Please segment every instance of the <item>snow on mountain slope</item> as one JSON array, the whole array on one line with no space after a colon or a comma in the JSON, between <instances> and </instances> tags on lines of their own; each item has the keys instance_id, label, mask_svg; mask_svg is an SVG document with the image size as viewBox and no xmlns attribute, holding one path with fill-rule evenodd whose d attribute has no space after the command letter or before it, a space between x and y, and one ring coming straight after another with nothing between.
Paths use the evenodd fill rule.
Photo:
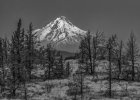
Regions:
<instances>
[{"instance_id":1,"label":"snow on mountain slope","mask_svg":"<svg viewBox=\"0 0 140 100\"><path fill-rule=\"evenodd\" d=\"M66 17L62 16L60 17L59 17L55 20L51 22L47 25L41 29L34 30L35 35L36 33L37 39L41 42L45 42L45 43L49 42L53 43L58 46L58 45L62 45L66 44L66 45L68 44L73 45L71 44L79 43L79 42L81 39L86 33L86 31L82 30L71 23Z\"/></svg>"}]
</instances>

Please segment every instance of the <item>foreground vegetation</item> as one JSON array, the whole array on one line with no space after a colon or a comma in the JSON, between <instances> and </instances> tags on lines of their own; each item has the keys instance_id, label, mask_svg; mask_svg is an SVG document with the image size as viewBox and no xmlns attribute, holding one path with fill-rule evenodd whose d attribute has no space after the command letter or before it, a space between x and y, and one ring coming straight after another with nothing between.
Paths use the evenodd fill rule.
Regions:
<instances>
[{"instance_id":1,"label":"foreground vegetation","mask_svg":"<svg viewBox=\"0 0 140 100\"><path fill-rule=\"evenodd\" d=\"M118 39L116 35L113 35L108 38L105 38L104 34L98 31L94 34L87 32L86 36L82 38L79 48L79 52L75 54L74 58L70 56L71 60L64 58L60 51L55 50L51 44L47 44L46 48L40 45L35 33L33 35L33 26L31 23L27 32L22 27L22 23L21 18L17 24L17 29L14 31L10 40L0 38L0 99L21 99L30 100L34 99L38 100L42 99L43 100L83 100L106 99L119 99L132 98L139 99L140 77L139 70L140 72L139 59L139 49L137 45L135 36L132 31L126 45L123 41Z\"/></svg>"}]
</instances>

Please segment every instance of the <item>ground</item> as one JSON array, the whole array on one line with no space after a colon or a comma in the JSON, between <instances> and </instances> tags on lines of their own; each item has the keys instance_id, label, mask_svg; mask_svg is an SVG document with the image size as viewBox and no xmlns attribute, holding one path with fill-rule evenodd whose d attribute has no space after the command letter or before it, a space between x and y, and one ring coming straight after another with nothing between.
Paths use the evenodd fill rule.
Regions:
<instances>
[{"instance_id":1,"label":"ground","mask_svg":"<svg viewBox=\"0 0 140 100\"><path fill-rule=\"evenodd\" d=\"M140 100L140 82L137 82L115 81L112 82L112 91L113 97L110 99L105 95L107 90L108 84L107 80L103 80L102 78L106 75L104 74L97 74L98 80L94 80L93 77L94 76L85 76L84 79L84 85L88 87L88 92L84 93L83 98L83 100ZM68 84L72 79L73 74L78 70L78 65L76 60L69 60L72 71L70 77L66 79L62 79L58 80L58 79L44 81L42 80L35 81L28 83L27 82L28 91L27 89L28 95L28 99L31 100L72 100L73 96L68 96L67 93L68 88L69 90ZM44 70L42 68L38 67L37 68L33 70L32 74L33 74L39 77L43 75L44 74ZM97 72L102 71L100 72L104 72L106 66L103 64L106 64L105 61L101 61L103 62L100 62L100 66L97 68L96 69ZM24 96L23 91L21 93L21 90L18 90L19 94ZM80 100L80 96L78 96L78 100ZM2 99L5 100L7 99ZM103 67L104 65L104 69ZM18 98L17 100L19 100Z\"/></svg>"}]
</instances>

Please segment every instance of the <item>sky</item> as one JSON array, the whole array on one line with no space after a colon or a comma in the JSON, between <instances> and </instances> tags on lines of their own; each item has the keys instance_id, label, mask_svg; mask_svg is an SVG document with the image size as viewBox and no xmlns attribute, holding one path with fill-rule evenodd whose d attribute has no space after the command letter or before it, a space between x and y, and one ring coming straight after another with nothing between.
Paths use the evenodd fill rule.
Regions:
<instances>
[{"instance_id":1,"label":"sky","mask_svg":"<svg viewBox=\"0 0 140 100\"><path fill-rule=\"evenodd\" d=\"M16 24L19 18L22 18L23 22L23 26L27 31L27 28L30 22L32 22L34 26L34 30L42 27L46 25L51 21L61 16L65 16L75 25L80 28L84 30L90 30L91 32L95 32L98 30L104 32L105 35L108 36L112 34L117 34L119 38L123 40L127 40L128 37L132 30L133 30L137 38L139 44L140 40L140 0L0 0L0 36L5 37L5 36L10 37L12 33L16 28Z\"/></svg>"}]
</instances>

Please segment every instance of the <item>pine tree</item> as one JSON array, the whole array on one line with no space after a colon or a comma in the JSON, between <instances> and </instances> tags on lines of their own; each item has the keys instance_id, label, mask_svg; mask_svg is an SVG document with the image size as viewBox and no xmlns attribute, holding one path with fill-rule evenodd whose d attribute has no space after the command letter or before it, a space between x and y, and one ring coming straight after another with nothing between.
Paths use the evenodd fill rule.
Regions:
<instances>
[{"instance_id":1,"label":"pine tree","mask_svg":"<svg viewBox=\"0 0 140 100\"><path fill-rule=\"evenodd\" d=\"M0 82L1 90L1 94L4 90L3 91L4 88L4 86L5 82L4 84L5 77L5 73L4 60L4 51L3 44L3 40L4 39L0 38Z\"/></svg>"},{"instance_id":2,"label":"pine tree","mask_svg":"<svg viewBox=\"0 0 140 100\"><path fill-rule=\"evenodd\" d=\"M135 33L131 32L130 37L127 43L127 57L129 62L130 60L130 63L132 67L131 66L132 72L132 81L136 80L135 79L135 64L139 56L139 51L138 47L136 43L136 39L134 34Z\"/></svg>"},{"instance_id":3,"label":"pine tree","mask_svg":"<svg viewBox=\"0 0 140 100\"><path fill-rule=\"evenodd\" d=\"M24 35L26 36L25 41L25 49L26 47L25 52L26 50L25 54L26 52L25 56L26 54L26 59L25 64L26 62L26 68L28 72L29 77L31 80L31 71L33 68L33 64L35 56L35 52L34 54L35 50L35 43L36 45L35 39L35 35L32 33L33 29L32 23L29 25L28 34Z\"/></svg>"},{"instance_id":4,"label":"pine tree","mask_svg":"<svg viewBox=\"0 0 140 100\"><path fill-rule=\"evenodd\" d=\"M85 89L89 89L88 88L84 83L84 76L82 64L81 65L79 61L79 67L78 71L74 74L73 75L72 80L70 80L68 86L69 86L69 90L67 92L68 95L74 95L74 99L78 98L77 97L77 95L80 95L81 99L82 100L84 100L84 93Z\"/></svg>"},{"instance_id":5,"label":"pine tree","mask_svg":"<svg viewBox=\"0 0 140 100\"><path fill-rule=\"evenodd\" d=\"M115 48L117 44L116 43L116 39L117 39L116 35L113 35L108 39L107 44L107 50L108 54L109 68L109 75L108 73L109 79L109 96L111 99L112 95L112 85L111 87L112 83L112 67L113 57L115 50Z\"/></svg>"},{"instance_id":6,"label":"pine tree","mask_svg":"<svg viewBox=\"0 0 140 100\"><path fill-rule=\"evenodd\" d=\"M87 75L88 73L89 75L89 68L90 70L88 62L88 57L86 52L87 52L85 39L86 38L82 39L79 47L80 51L79 56L79 62L86 65L85 71Z\"/></svg>"},{"instance_id":7,"label":"pine tree","mask_svg":"<svg viewBox=\"0 0 140 100\"><path fill-rule=\"evenodd\" d=\"M3 39L1 40L3 40L2 43L3 47L2 45L3 51L2 49L3 53L3 67L4 65L3 72L3 84L4 82L2 89L2 91L4 91L6 86L7 86L7 81L8 73L6 69L7 67L8 69L9 63L9 40L8 42L7 38ZM2 56L1 55L1 57L2 57Z\"/></svg>"},{"instance_id":8,"label":"pine tree","mask_svg":"<svg viewBox=\"0 0 140 100\"><path fill-rule=\"evenodd\" d=\"M103 50L105 40L102 32L97 31L93 37L92 42L93 42L92 46L93 45L92 49L93 53L92 55L93 61L93 72L95 72L96 60L97 60L100 55L101 57L101 52L99 51Z\"/></svg>"},{"instance_id":9,"label":"pine tree","mask_svg":"<svg viewBox=\"0 0 140 100\"><path fill-rule=\"evenodd\" d=\"M68 77L70 74L70 63L68 61L66 64L66 76Z\"/></svg>"},{"instance_id":10,"label":"pine tree","mask_svg":"<svg viewBox=\"0 0 140 100\"><path fill-rule=\"evenodd\" d=\"M63 78L64 74L64 70L63 59L62 55L59 53L57 59L55 61L55 73L54 71L56 78Z\"/></svg>"},{"instance_id":11,"label":"pine tree","mask_svg":"<svg viewBox=\"0 0 140 100\"><path fill-rule=\"evenodd\" d=\"M37 54L37 59L38 63L42 65L44 67L45 67L46 59L46 52L44 46L43 46L41 47L40 47L37 53L38 55Z\"/></svg>"},{"instance_id":12,"label":"pine tree","mask_svg":"<svg viewBox=\"0 0 140 100\"><path fill-rule=\"evenodd\" d=\"M118 80L120 77L120 75L122 71L122 59L123 55L122 57L123 53L122 55L123 48L123 44L122 39L118 44L116 52L115 56L116 54L116 60L119 71L118 74Z\"/></svg>"},{"instance_id":13,"label":"pine tree","mask_svg":"<svg viewBox=\"0 0 140 100\"><path fill-rule=\"evenodd\" d=\"M15 96L16 94L16 89L18 88L19 84L22 80L22 73L21 75L23 64L23 58L21 57L24 57L24 29L21 28L22 24L22 22L20 18L17 25L17 30L13 33L11 42L10 47L10 55L11 71L11 92L12 96Z\"/></svg>"},{"instance_id":14,"label":"pine tree","mask_svg":"<svg viewBox=\"0 0 140 100\"><path fill-rule=\"evenodd\" d=\"M45 69L46 67L45 74L45 79L51 79L51 76L54 64L55 58L55 54L53 49L51 45L52 44L48 44L46 50L45 51L45 55L44 56L46 61L45 64Z\"/></svg>"},{"instance_id":15,"label":"pine tree","mask_svg":"<svg viewBox=\"0 0 140 100\"><path fill-rule=\"evenodd\" d=\"M93 74L94 73L93 70L92 55L91 48L91 35L89 31L88 32L86 38L85 37L87 48L87 54L89 61L90 69L90 73Z\"/></svg>"}]
</instances>

